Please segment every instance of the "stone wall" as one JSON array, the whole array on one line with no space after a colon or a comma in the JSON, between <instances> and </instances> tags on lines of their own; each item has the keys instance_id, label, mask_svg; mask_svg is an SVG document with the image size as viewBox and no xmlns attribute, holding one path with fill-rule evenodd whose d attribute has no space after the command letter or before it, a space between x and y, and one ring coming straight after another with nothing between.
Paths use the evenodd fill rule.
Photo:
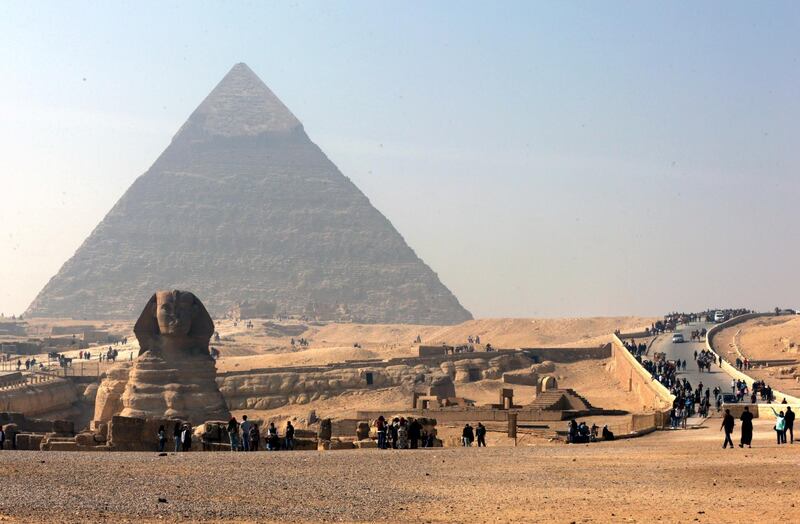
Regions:
<instances>
[{"instance_id":1,"label":"stone wall","mask_svg":"<svg viewBox=\"0 0 800 524\"><path fill-rule=\"evenodd\" d=\"M0 394L0 411L23 413L28 416L38 415L68 409L79 399L78 389L69 381L60 379L54 379L49 381L21 386L13 389L5 390Z\"/></svg>"},{"instance_id":2,"label":"stone wall","mask_svg":"<svg viewBox=\"0 0 800 524\"><path fill-rule=\"evenodd\" d=\"M653 412L661 412L672 407L674 397L669 390L653 378L638 362L625 347L616 334L612 340L611 348L612 352L612 361L609 366L609 370L621 384L625 391L632 392L640 403L642 411Z\"/></svg>"},{"instance_id":3,"label":"stone wall","mask_svg":"<svg viewBox=\"0 0 800 524\"><path fill-rule=\"evenodd\" d=\"M398 364L383 366L378 363L368 365L340 366L328 368L299 368L266 370L258 370L220 375L217 380L221 391L231 409L272 409L289 404L303 404L317 400L322 400L351 391L405 386L410 389L416 384L428 383L437 377L447 375L456 383L465 383L475 380L500 379L505 371L530 367L533 361L521 352L490 353L474 358L447 359L437 363L435 358L430 363ZM367 384L367 374L371 374L372 384Z\"/></svg>"},{"instance_id":4,"label":"stone wall","mask_svg":"<svg viewBox=\"0 0 800 524\"><path fill-rule=\"evenodd\" d=\"M590 359L604 359L612 356L611 344L606 344L602 346L591 348L522 348L523 352L540 362L547 360L560 363L570 363Z\"/></svg>"}]
</instances>

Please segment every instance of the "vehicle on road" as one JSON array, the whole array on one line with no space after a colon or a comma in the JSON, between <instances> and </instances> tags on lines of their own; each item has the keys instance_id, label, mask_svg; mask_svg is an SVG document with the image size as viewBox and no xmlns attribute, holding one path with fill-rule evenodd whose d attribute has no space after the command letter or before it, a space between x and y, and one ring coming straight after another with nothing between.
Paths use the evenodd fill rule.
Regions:
<instances>
[{"instance_id":1,"label":"vehicle on road","mask_svg":"<svg viewBox=\"0 0 800 524\"><path fill-rule=\"evenodd\" d=\"M724 404L727 403L737 403L738 401L737 396L731 393L724 393L726 394L722 394L722 401Z\"/></svg>"},{"instance_id":2,"label":"vehicle on road","mask_svg":"<svg viewBox=\"0 0 800 524\"><path fill-rule=\"evenodd\" d=\"M682 343L685 341L682 333L676 333L672 335L672 342L675 343Z\"/></svg>"},{"instance_id":3,"label":"vehicle on road","mask_svg":"<svg viewBox=\"0 0 800 524\"><path fill-rule=\"evenodd\" d=\"M724 312L720 311L716 311L714 317L714 322L717 323L723 322L725 320L725 316Z\"/></svg>"}]
</instances>

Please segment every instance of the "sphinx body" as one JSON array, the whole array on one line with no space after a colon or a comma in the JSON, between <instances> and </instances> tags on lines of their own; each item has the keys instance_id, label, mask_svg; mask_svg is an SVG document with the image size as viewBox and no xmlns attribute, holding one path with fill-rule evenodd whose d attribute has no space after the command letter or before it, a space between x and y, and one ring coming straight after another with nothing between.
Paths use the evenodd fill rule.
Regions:
<instances>
[{"instance_id":1,"label":"sphinx body","mask_svg":"<svg viewBox=\"0 0 800 524\"><path fill-rule=\"evenodd\" d=\"M130 364L110 373L99 389L95 411L95 421L108 420L113 415L144 418L175 418L196 424L209 420L228 420L230 413L216 382L216 367L208 349L209 341L214 331L213 323L203 304L190 292L176 291L157 291L145 307L134 328L140 347L139 356Z\"/></svg>"}]
</instances>

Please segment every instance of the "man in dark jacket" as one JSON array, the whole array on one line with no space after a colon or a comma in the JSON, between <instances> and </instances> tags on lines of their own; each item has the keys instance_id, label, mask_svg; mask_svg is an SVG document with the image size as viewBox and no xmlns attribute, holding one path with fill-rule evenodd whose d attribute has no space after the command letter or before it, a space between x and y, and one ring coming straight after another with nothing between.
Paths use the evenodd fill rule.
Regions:
<instances>
[{"instance_id":1,"label":"man in dark jacket","mask_svg":"<svg viewBox=\"0 0 800 524\"><path fill-rule=\"evenodd\" d=\"M418 443L421 434L422 426L415 418L409 425L408 433L410 442L410 449L418 449Z\"/></svg>"},{"instance_id":2,"label":"man in dark jacket","mask_svg":"<svg viewBox=\"0 0 800 524\"><path fill-rule=\"evenodd\" d=\"M486 427L479 422L475 430L477 441L477 447L486 447L485 437L486 433Z\"/></svg>"},{"instance_id":3,"label":"man in dark jacket","mask_svg":"<svg viewBox=\"0 0 800 524\"><path fill-rule=\"evenodd\" d=\"M731 436L734 428L735 422L734 417L730 414L730 410L726 408L720 430L724 429L725 435L725 440L723 446L724 450L729 444L732 449L734 446Z\"/></svg>"},{"instance_id":4,"label":"man in dark jacket","mask_svg":"<svg viewBox=\"0 0 800 524\"><path fill-rule=\"evenodd\" d=\"M463 429L462 434L462 445L465 447L471 447L472 443L474 439L474 432L472 427L467 423Z\"/></svg>"},{"instance_id":5,"label":"man in dark jacket","mask_svg":"<svg viewBox=\"0 0 800 524\"><path fill-rule=\"evenodd\" d=\"M792 411L791 407L787 406L785 416L784 443L785 441L785 434L788 430L790 437L790 443L793 443L793 423L795 419L795 412Z\"/></svg>"}]
</instances>

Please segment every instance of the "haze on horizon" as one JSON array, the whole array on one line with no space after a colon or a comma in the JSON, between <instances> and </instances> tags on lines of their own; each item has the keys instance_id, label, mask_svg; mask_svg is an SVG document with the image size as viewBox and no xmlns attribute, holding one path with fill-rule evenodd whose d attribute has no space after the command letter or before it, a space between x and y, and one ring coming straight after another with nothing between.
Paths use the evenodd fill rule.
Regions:
<instances>
[{"instance_id":1,"label":"haze on horizon","mask_svg":"<svg viewBox=\"0 0 800 524\"><path fill-rule=\"evenodd\" d=\"M703 2L586 4L582 3L414 3L401 8L365 2L242 3L36 3L0 3L0 132L0 176L3 198L0 216L0 312L20 314L138 176L148 169L187 117L235 62L247 62L303 123L310 137L389 219L418 254L476 317L576 316L660 313L725 305L770 309L775 306L800 307L796 232L800 209L800 151L800 5L792 3Z\"/></svg>"}]
</instances>

